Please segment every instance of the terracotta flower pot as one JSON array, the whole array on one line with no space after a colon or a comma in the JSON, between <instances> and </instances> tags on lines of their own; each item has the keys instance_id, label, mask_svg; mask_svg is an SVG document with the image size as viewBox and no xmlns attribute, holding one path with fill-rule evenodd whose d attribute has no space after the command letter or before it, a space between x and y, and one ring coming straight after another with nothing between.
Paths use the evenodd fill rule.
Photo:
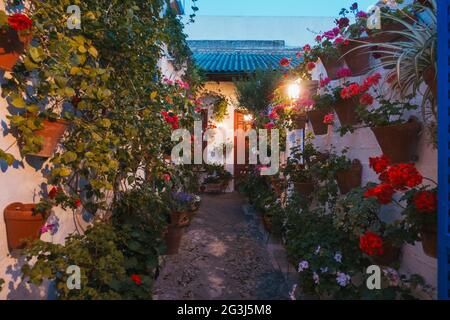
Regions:
<instances>
[{"instance_id":1,"label":"terracotta flower pot","mask_svg":"<svg viewBox=\"0 0 450 320\"><path fill-rule=\"evenodd\" d=\"M189 225L190 220L189 217L189 212L172 212L170 216L170 225L174 226L185 227L185 226Z\"/></svg>"},{"instance_id":2,"label":"terracotta flower pot","mask_svg":"<svg viewBox=\"0 0 450 320\"><path fill-rule=\"evenodd\" d=\"M426 227L422 228L421 233L422 245L424 253L429 256L435 258L437 257L437 232L436 227Z\"/></svg>"},{"instance_id":3,"label":"terracotta flower pot","mask_svg":"<svg viewBox=\"0 0 450 320\"><path fill-rule=\"evenodd\" d=\"M41 151L34 153L30 153L29 155L41 157L48 158L52 156L60 140L64 134L68 126L67 122L60 120L54 121L44 120L42 126L43 124L43 129L36 131L34 135L42 137L44 141Z\"/></svg>"},{"instance_id":4,"label":"terracotta flower pot","mask_svg":"<svg viewBox=\"0 0 450 320\"><path fill-rule=\"evenodd\" d=\"M338 72L338 71L344 67L345 67L345 61L342 59L337 58L339 57L331 57L324 55L319 55L320 59L326 70L328 78L332 79L330 80L335 80L339 79Z\"/></svg>"},{"instance_id":5,"label":"terracotta flower pot","mask_svg":"<svg viewBox=\"0 0 450 320\"><path fill-rule=\"evenodd\" d=\"M434 66L429 66L425 71L423 75L424 79L424 81L431 90L435 98L437 98L437 84L436 71Z\"/></svg>"},{"instance_id":6,"label":"terracotta flower pot","mask_svg":"<svg viewBox=\"0 0 450 320\"><path fill-rule=\"evenodd\" d=\"M5 208L4 212L4 216L6 228L8 246L10 251L11 250L23 248L25 244L25 240L35 240L40 238L40 230L46 221L46 217L41 214L32 215L36 205L33 204L12 203Z\"/></svg>"},{"instance_id":7,"label":"terracotta flower pot","mask_svg":"<svg viewBox=\"0 0 450 320\"><path fill-rule=\"evenodd\" d=\"M349 193L352 189L357 188L361 186L362 171L362 167L361 163L358 159L354 159L352 163L352 167L348 170L341 170L336 173L336 178L338 185L341 194L345 194Z\"/></svg>"},{"instance_id":8,"label":"terracotta flower pot","mask_svg":"<svg viewBox=\"0 0 450 320\"><path fill-rule=\"evenodd\" d=\"M303 183L295 182L294 185L296 189L299 194L305 197L308 197L313 193L314 189L314 184L311 182Z\"/></svg>"},{"instance_id":9,"label":"terracotta flower pot","mask_svg":"<svg viewBox=\"0 0 450 320\"><path fill-rule=\"evenodd\" d=\"M295 128L298 130L300 130L305 129L306 125L307 117L306 119L306 114L296 114L292 117L294 124Z\"/></svg>"},{"instance_id":10,"label":"terracotta flower pot","mask_svg":"<svg viewBox=\"0 0 450 320\"><path fill-rule=\"evenodd\" d=\"M337 115L342 126L352 126L358 124L360 121L356 111L357 104L357 100L355 99L350 99L346 100L339 100L339 101L335 103L333 107Z\"/></svg>"},{"instance_id":11,"label":"terracotta flower pot","mask_svg":"<svg viewBox=\"0 0 450 320\"><path fill-rule=\"evenodd\" d=\"M369 38L360 38L355 41L350 41L348 45L343 45L339 46L339 50L347 65L351 69L353 77L354 76L362 75L366 73L370 70L370 57L371 53L369 47L358 48L365 42L369 42Z\"/></svg>"},{"instance_id":12,"label":"terracotta flower pot","mask_svg":"<svg viewBox=\"0 0 450 320\"><path fill-rule=\"evenodd\" d=\"M167 248L166 255L173 255L178 254L181 243L182 237L184 232L184 228L182 227L177 226L173 225L169 225L165 237L166 246Z\"/></svg>"},{"instance_id":13,"label":"terracotta flower pot","mask_svg":"<svg viewBox=\"0 0 450 320\"><path fill-rule=\"evenodd\" d=\"M308 111L307 114L309 121L310 121L315 135L326 135L328 132L328 124L324 124L324 117L331 111L329 110L311 110L313 111Z\"/></svg>"},{"instance_id":14,"label":"terracotta flower pot","mask_svg":"<svg viewBox=\"0 0 450 320\"><path fill-rule=\"evenodd\" d=\"M411 118L407 123L380 127L371 128L384 154L390 159L393 164L408 162L412 161L416 150L418 139L418 135L422 128L421 124L415 118Z\"/></svg>"},{"instance_id":15,"label":"terracotta flower pot","mask_svg":"<svg viewBox=\"0 0 450 320\"><path fill-rule=\"evenodd\" d=\"M32 39L32 35L24 36L20 36L14 29L9 29L0 33L0 68L7 71L11 71L31 41Z\"/></svg>"},{"instance_id":16,"label":"terracotta flower pot","mask_svg":"<svg viewBox=\"0 0 450 320\"><path fill-rule=\"evenodd\" d=\"M373 260L375 264L382 266L388 266L398 261L399 258L401 253L401 248L392 245L388 243L383 244L383 250L385 252L381 255L376 256L372 256L372 260Z\"/></svg>"}]
</instances>

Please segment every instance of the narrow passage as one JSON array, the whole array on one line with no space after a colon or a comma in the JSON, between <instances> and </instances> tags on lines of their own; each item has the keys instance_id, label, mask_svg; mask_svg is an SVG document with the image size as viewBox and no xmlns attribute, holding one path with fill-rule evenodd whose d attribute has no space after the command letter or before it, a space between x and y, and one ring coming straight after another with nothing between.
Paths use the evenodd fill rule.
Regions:
<instances>
[{"instance_id":1,"label":"narrow passage","mask_svg":"<svg viewBox=\"0 0 450 320\"><path fill-rule=\"evenodd\" d=\"M155 286L155 299L164 300L184 299L191 300L215 300L266 299L275 300L288 299L292 282L287 279L285 252L281 246L273 245L267 234L262 230L259 218L247 205L245 198L238 193L217 195L203 195L201 207L191 224L185 231L180 250L178 255L167 256Z\"/></svg>"}]
</instances>

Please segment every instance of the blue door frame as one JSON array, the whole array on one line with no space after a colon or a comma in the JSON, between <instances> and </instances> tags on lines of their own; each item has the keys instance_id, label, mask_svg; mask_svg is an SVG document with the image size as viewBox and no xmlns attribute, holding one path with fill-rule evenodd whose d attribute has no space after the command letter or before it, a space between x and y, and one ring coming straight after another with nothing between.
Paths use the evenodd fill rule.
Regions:
<instances>
[{"instance_id":1,"label":"blue door frame","mask_svg":"<svg viewBox=\"0 0 450 320\"><path fill-rule=\"evenodd\" d=\"M439 162L438 166L439 172L439 217L438 240L438 293L439 299L450 299L450 272L449 268L450 244L449 223L450 201L450 192L449 188L450 180L449 170L450 162L450 129L449 125L450 111L450 72L449 68L450 62L450 38L449 34L450 24L450 0L438 0L438 82L439 86L438 97L439 123L439 131L438 135L439 143Z\"/></svg>"}]
</instances>

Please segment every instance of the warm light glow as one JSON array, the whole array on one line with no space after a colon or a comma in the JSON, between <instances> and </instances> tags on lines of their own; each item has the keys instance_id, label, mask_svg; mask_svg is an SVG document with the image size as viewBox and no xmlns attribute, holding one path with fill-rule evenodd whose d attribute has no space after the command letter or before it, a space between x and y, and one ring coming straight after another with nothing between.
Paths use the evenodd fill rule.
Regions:
<instances>
[{"instance_id":1,"label":"warm light glow","mask_svg":"<svg viewBox=\"0 0 450 320\"><path fill-rule=\"evenodd\" d=\"M244 117L244 121L247 122L251 122L253 120L253 116L250 114L245 114Z\"/></svg>"},{"instance_id":2,"label":"warm light glow","mask_svg":"<svg viewBox=\"0 0 450 320\"><path fill-rule=\"evenodd\" d=\"M300 98L300 85L296 82L292 82L288 87L288 94L290 99L292 100L296 100Z\"/></svg>"}]
</instances>

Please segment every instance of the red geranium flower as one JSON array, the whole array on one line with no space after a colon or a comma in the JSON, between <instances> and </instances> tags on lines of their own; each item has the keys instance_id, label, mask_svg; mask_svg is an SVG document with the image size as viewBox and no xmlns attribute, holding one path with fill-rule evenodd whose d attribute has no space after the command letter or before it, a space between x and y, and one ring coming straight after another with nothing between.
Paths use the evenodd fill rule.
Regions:
<instances>
[{"instance_id":1,"label":"red geranium flower","mask_svg":"<svg viewBox=\"0 0 450 320\"><path fill-rule=\"evenodd\" d=\"M371 168L378 174L380 174L386 170L390 164L390 159L384 155L380 156L382 157L375 157L369 158L369 160L370 168Z\"/></svg>"},{"instance_id":2,"label":"red geranium flower","mask_svg":"<svg viewBox=\"0 0 450 320\"><path fill-rule=\"evenodd\" d=\"M341 29L342 29L348 26L350 22L349 18L343 17L337 20L335 20L336 25Z\"/></svg>"},{"instance_id":3,"label":"red geranium flower","mask_svg":"<svg viewBox=\"0 0 450 320\"><path fill-rule=\"evenodd\" d=\"M290 60L287 58L282 58L279 63L280 65L284 67L288 67L290 64Z\"/></svg>"},{"instance_id":4,"label":"red geranium flower","mask_svg":"<svg viewBox=\"0 0 450 320\"><path fill-rule=\"evenodd\" d=\"M308 70L311 71L316 67L316 64L313 62L309 62L307 65Z\"/></svg>"},{"instance_id":5,"label":"red geranium flower","mask_svg":"<svg viewBox=\"0 0 450 320\"><path fill-rule=\"evenodd\" d=\"M327 77L325 78L320 80L320 87L322 88L328 85L331 81L331 79Z\"/></svg>"},{"instance_id":6,"label":"red geranium flower","mask_svg":"<svg viewBox=\"0 0 450 320\"><path fill-rule=\"evenodd\" d=\"M315 38L316 42L321 42L322 40L322 36L321 35L317 35Z\"/></svg>"},{"instance_id":7,"label":"red geranium flower","mask_svg":"<svg viewBox=\"0 0 450 320\"><path fill-rule=\"evenodd\" d=\"M428 191L420 191L415 194L413 198L413 202L416 208L420 211L426 213L432 213L436 212L437 208L437 197L435 193Z\"/></svg>"},{"instance_id":8,"label":"red geranium flower","mask_svg":"<svg viewBox=\"0 0 450 320\"><path fill-rule=\"evenodd\" d=\"M334 114L332 113L328 113L330 114L325 115L323 121L323 123L328 125L332 125L334 121Z\"/></svg>"},{"instance_id":9,"label":"red geranium flower","mask_svg":"<svg viewBox=\"0 0 450 320\"><path fill-rule=\"evenodd\" d=\"M140 276L135 274L132 274L130 277L133 282L135 282L136 285L140 285L142 284L142 280Z\"/></svg>"},{"instance_id":10,"label":"red geranium flower","mask_svg":"<svg viewBox=\"0 0 450 320\"><path fill-rule=\"evenodd\" d=\"M340 78L350 77L352 75L352 71L348 68L344 68L346 67L339 69L337 72L337 76Z\"/></svg>"},{"instance_id":11,"label":"red geranium flower","mask_svg":"<svg viewBox=\"0 0 450 320\"><path fill-rule=\"evenodd\" d=\"M353 83L347 87L344 87L341 92L341 98L344 99L349 99L359 94L360 92L360 88L358 84L357 83Z\"/></svg>"},{"instance_id":12,"label":"red geranium flower","mask_svg":"<svg viewBox=\"0 0 450 320\"><path fill-rule=\"evenodd\" d=\"M77 207L77 208L81 206L81 201L78 197L78 199L75 199L74 202L75 207Z\"/></svg>"},{"instance_id":13,"label":"red geranium flower","mask_svg":"<svg viewBox=\"0 0 450 320\"><path fill-rule=\"evenodd\" d=\"M385 205L390 203L395 192L392 186L386 183L382 184L381 184L374 188L367 190L364 195L367 198L376 197L379 203Z\"/></svg>"},{"instance_id":14,"label":"red geranium flower","mask_svg":"<svg viewBox=\"0 0 450 320\"><path fill-rule=\"evenodd\" d=\"M390 184L394 189L399 190L403 190L407 188L413 188L421 184L423 180L423 178L416 168L414 164L399 164L390 167L387 171L386 174L379 178L383 181Z\"/></svg>"},{"instance_id":15,"label":"red geranium flower","mask_svg":"<svg viewBox=\"0 0 450 320\"><path fill-rule=\"evenodd\" d=\"M365 234L360 236L360 249L365 253L371 256L377 255L381 255L384 253L383 246L383 239L378 235L377 234L370 231L367 231Z\"/></svg>"},{"instance_id":16,"label":"red geranium flower","mask_svg":"<svg viewBox=\"0 0 450 320\"><path fill-rule=\"evenodd\" d=\"M361 96L360 101L361 104L364 105L368 106L373 104L374 100L373 96L368 93L366 93Z\"/></svg>"},{"instance_id":17,"label":"red geranium flower","mask_svg":"<svg viewBox=\"0 0 450 320\"><path fill-rule=\"evenodd\" d=\"M33 21L26 16L26 15L18 13L17 13L10 16L8 16L8 25L13 29L17 31L31 29L33 24Z\"/></svg>"},{"instance_id":18,"label":"red geranium flower","mask_svg":"<svg viewBox=\"0 0 450 320\"><path fill-rule=\"evenodd\" d=\"M311 50L311 46L308 44L307 44L303 47L303 51L306 52L312 51Z\"/></svg>"}]
</instances>

